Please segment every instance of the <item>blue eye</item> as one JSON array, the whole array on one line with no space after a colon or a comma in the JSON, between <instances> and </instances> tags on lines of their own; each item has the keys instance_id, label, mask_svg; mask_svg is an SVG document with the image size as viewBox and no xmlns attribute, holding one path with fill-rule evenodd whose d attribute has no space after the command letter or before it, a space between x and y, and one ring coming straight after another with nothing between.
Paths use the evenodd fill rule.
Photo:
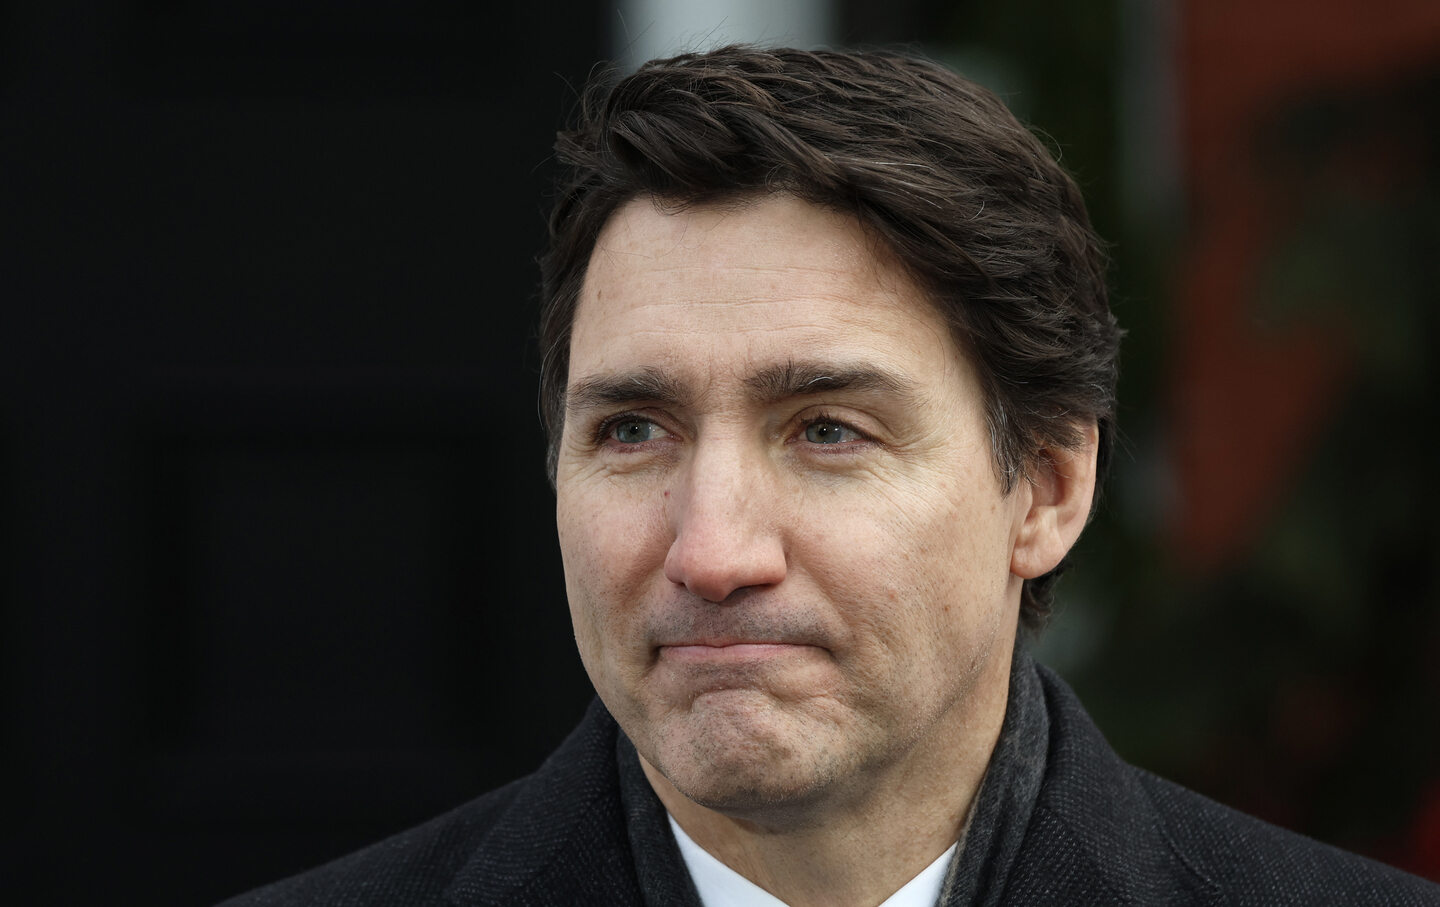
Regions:
<instances>
[{"instance_id":1,"label":"blue eye","mask_svg":"<svg viewBox=\"0 0 1440 907\"><path fill-rule=\"evenodd\" d=\"M623 444L639 444L663 436L664 432L652 422L644 419L631 418L618 421L611 426L609 434L615 440Z\"/></svg>"},{"instance_id":2,"label":"blue eye","mask_svg":"<svg viewBox=\"0 0 1440 907\"><path fill-rule=\"evenodd\" d=\"M846 442L860 440L861 436L854 430L835 422L817 421L806 426L805 433L806 440L814 444L831 445Z\"/></svg>"}]
</instances>

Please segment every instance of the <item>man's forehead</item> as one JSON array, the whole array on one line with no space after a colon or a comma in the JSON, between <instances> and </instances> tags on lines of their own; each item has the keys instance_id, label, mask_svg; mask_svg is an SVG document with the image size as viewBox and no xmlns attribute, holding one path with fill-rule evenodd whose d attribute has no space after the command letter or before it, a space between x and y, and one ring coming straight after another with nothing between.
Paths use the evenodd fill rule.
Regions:
<instances>
[{"instance_id":1,"label":"man's forehead","mask_svg":"<svg viewBox=\"0 0 1440 907\"><path fill-rule=\"evenodd\" d=\"M605 229L619 239L596 247L578 302L570 338L569 407L606 398L692 400L714 381L758 401L842 389L899 393L941 377L950 368L938 364L960 358L950 327L931 299L883 246L879 249L854 218L781 193L731 209L700 205L671 210L643 198L619 209Z\"/></svg>"},{"instance_id":2,"label":"man's forehead","mask_svg":"<svg viewBox=\"0 0 1440 907\"><path fill-rule=\"evenodd\" d=\"M651 196L635 197L617 206L600 227L587 264L581 296L598 259L608 257L612 265L630 265L648 270L665 270L668 261L702 249L717 257L733 255L741 246L748 265L760 273L768 269L797 269L796 253L807 267L826 274L860 268L878 282L912 284L909 270L888 243L853 212L810 201L784 191L743 193L690 203ZM764 219L746 216L764 208Z\"/></svg>"},{"instance_id":3,"label":"man's forehead","mask_svg":"<svg viewBox=\"0 0 1440 907\"><path fill-rule=\"evenodd\" d=\"M615 315L615 308L682 301L688 303L761 301L809 295L863 303L865 309L894 306L892 317L931 317L939 311L931 294L883 239L865 227L855 215L812 203L786 193L776 193L735 204L708 202L678 207L646 197L623 204L607 219L591 251L578 292L571 330L579 331L597 302L603 302L607 321Z\"/></svg>"}]
</instances>

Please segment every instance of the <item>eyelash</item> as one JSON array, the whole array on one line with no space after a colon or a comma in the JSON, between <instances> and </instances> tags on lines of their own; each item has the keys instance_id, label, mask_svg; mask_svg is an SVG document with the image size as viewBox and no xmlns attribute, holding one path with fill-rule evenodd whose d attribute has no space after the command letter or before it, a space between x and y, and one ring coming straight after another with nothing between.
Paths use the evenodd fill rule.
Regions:
<instances>
[{"instance_id":1,"label":"eyelash","mask_svg":"<svg viewBox=\"0 0 1440 907\"><path fill-rule=\"evenodd\" d=\"M643 414L635 412L624 412L609 417L601 421L596 427L594 440L598 443L603 444L611 440L614 429L619 425L628 422L649 422L663 428L657 420Z\"/></svg>"},{"instance_id":2,"label":"eyelash","mask_svg":"<svg viewBox=\"0 0 1440 907\"><path fill-rule=\"evenodd\" d=\"M850 445L837 444L827 445L813 445L817 447L845 448L860 443L869 442L871 439L867 433L861 430L845 419L839 418L823 411L801 420L801 437L811 427L817 425L833 425L854 433L858 439Z\"/></svg>"}]
</instances>

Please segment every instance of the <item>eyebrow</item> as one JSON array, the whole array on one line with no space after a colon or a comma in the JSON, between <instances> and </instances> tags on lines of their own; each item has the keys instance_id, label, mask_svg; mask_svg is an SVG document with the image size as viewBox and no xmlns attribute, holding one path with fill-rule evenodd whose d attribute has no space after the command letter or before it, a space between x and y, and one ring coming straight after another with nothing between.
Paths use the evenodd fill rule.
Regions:
<instances>
[{"instance_id":1,"label":"eyebrow","mask_svg":"<svg viewBox=\"0 0 1440 907\"><path fill-rule=\"evenodd\" d=\"M844 390L857 391L877 391L908 399L918 396L918 385L913 379L891 371L866 365L790 361L765 367L744 380L753 399L762 404L769 405L788 399ZM590 376L579 380L566 391L566 411L572 413L605 406L631 404L642 401L666 405L685 405L693 402L693 395L676 379L656 369L646 368L629 372Z\"/></svg>"},{"instance_id":2,"label":"eyebrow","mask_svg":"<svg viewBox=\"0 0 1440 907\"><path fill-rule=\"evenodd\" d=\"M768 404L789 398L843 390L860 391L879 391L902 397L912 397L918 395L918 385L914 380L895 372L866 365L839 364L791 360L783 364L766 367L744 381L759 401Z\"/></svg>"},{"instance_id":3,"label":"eyebrow","mask_svg":"<svg viewBox=\"0 0 1440 907\"><path fill-rule=\"evenodd\" d=\"M666 405L674 405L687 402L688 396L679 382L656 369L647 368L631 372L591 376L577 381L566 390L565 409L571 413L609 405L627 404L643 400Z\"/></svg>"}]
</instances>

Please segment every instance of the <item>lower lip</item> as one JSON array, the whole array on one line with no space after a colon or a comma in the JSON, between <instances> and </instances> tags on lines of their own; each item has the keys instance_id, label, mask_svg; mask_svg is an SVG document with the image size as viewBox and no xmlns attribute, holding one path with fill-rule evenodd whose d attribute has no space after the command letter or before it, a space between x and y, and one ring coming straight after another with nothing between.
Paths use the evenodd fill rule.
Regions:
<instances>
[{"instance_id":1,"label":"lower lip","mask_svg":"<svg viewBox=\"0 0 1440 907\"><path fill-rule=\"evenodd\" d=\"M662 646L661 653L663 657L683 662L728 662L764 660L796 652L807 647L793 644L746 643L722 646L694 645Z\"/></svg>"}]
</instances>

